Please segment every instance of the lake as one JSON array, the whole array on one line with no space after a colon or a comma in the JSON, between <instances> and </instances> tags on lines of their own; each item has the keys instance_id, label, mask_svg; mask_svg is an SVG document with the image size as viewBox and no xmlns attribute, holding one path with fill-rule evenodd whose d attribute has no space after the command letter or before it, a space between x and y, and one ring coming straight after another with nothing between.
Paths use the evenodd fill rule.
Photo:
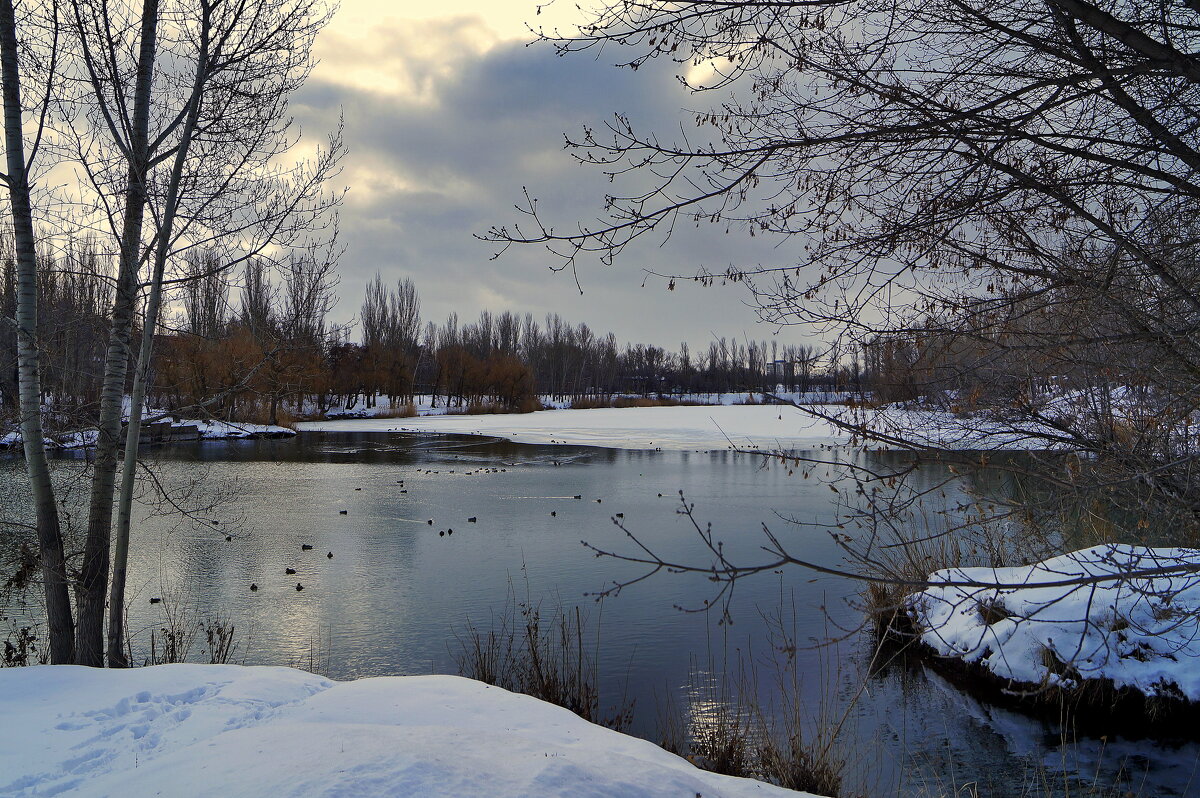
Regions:
<instances>
[{"instance_id":1,"label":"lake","mask_svg":"<svg viewBox=\"0 0 1200 798\"><path fill-rule=\"evenodd\" d=\"M451 671L467 622L485 630L511 610L514 602L583 609L591 632L586 646L597 658L603 705L634 701L633 732L654 738L659 705L668 699L700 724L722 696L712 686L721 671L751 673L765 702L775 696L778 626L795 641L804 707L811 716L845 714L849 780L879 794L948 795L974 781L985 796L1030 796L1028 783L1048 773L1127 772L1136 795L1186 795L1200 756L1195 742L1084 739L1064 746L1056 729L1024 716L975 701L923 668L896 666L867 677L873 646L855 603L858 585L846 578L790 568L739 581L730 605L731 625L703 609L718 587L702 576L661 572L599 602L591 594L645 573L641 567L592 554L581 541L609 551L636 553L636 544L612 522L615 516L650 549L675 562L708 563L705 546L681 508L680 491L735 562L762 560L763 522L794 552L816 562L838 565L843 555L831 537L840 498L821 477L753 455L728 452L629 451L569 446L523 445L467 436L307 432L293 439L196 443L148 449L143 454L170 505L145 486L139 499L130 564L129 620L136 660L148 655L151 631L164 626L164 612L205 620L221 617L234 625L238 647L233 662L311 667L335 679ZM18 462L1 460L0 509L15 521L24 486ZM77 479L83 454L59 457L58 475L71 507L87 486ZM813 455L876 467L898 465L904 456L833 450ZM927 465L908 478L918 485L939 483L946 472ZM203 641L196 640L191 654L202 659Z\"/></svg>"}]
</instances>

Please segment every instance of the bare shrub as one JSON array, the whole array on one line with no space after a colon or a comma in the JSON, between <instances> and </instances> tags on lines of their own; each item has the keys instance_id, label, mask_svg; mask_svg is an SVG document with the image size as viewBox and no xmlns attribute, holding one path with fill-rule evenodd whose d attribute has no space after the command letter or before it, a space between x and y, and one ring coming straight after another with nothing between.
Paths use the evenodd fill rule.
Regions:
<instances>
[{"instance_id":1,"label":"bare shrub","mask_svg":"<svg viewBox=\"0 0 1200 798\"><path fill-rule=\"evenodd\" d=\"M154 665L180 663L185 662L197 632L197 627L193 624L185 626L164 625L157 630L151 630L150 657L143 663L148 666Z\"/></svg>"},{"instance_id":2,"label":"bare shrub","mask_svg":"<svg viewBox=\"0 0 1200 798\"><path fill-rule=\"evenodd\" d=\"M14 622L10 622L10 630L3 642L3 650L0 656L0 667L21 667L37 664L46 664L49 659L49 652L41 648L38 643L38 634L33 626L19 626Z\"/></svg>"}]
</instances>

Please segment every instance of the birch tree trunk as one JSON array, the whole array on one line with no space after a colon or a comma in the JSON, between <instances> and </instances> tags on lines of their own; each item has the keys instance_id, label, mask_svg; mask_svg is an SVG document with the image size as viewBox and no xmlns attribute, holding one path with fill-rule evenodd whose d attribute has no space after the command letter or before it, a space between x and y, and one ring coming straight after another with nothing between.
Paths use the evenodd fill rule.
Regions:
<instances>
[{"instance_id":1,"label":"birch tree trunk","mask_svg":"<svg viewBox=\"0 0 1200 798\"><path fill-rule=\"evenodd\" d=\"M7 174L17 262L17 290L16 319L20 424L27 470L34 498L37 532L48 623L51 663L69 664L74 658L73 624L59 518L46 455L41 417L41 386L39 350L37 336L37 282L35 236L33 225L28 168L25 159L15 16L13 0L0 0L0 73L3 83L3 102Z\"/></svg>"},{"instance_id":2,"label":"birch tree trunk","mask_svg":"<svg viewBox=\"0 0 1200 798\"><path fill-rule=\"evenodd\" d=\"M154 338L162 302L162 288L166 262L172 246L175 219L178 211L181 179L197 123L208 66L210 19L210 6L206 3L203 7L199 58L186 121L181 133L181 141L176 152L167 191L166 204L156 239L155 260L146 307L139 354L133 382L117 511L117 524L113 541L113 560L109 607L107 662L110 667L128 667L128 662L124 648L124 603L131 521L132 500L143 409L153 350Z\"/></svg>"},{"instance_id":3,"label":"birch tree trunk","mask_svg":"<svg viewBox=\"0 0 1200 798\"><path fill-rule=\"evenodd\" d=\"M104 623L114 498L123 400L127 374L142 247L142 231L148 192L149 120L157 36L158 0L143 0L138 63L131 132L129 136L128 169L117 281L102 383L100 411L84 558L80 576L78 618L76 630L76 660L78 664L99 667L104 663Z\"/></svg>"}]
</instances>

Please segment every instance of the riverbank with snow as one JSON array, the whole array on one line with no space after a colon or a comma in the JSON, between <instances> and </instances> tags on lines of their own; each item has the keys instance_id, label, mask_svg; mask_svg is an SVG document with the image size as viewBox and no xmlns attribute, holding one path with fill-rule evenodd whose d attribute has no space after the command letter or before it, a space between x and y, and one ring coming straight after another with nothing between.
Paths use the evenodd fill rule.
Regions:
<instances>
[{"instance_id":1,"label":"riverbank with snow","mask_svg":"<svg viewBox=\"0 0 1200 798\"><path fill-rule=\"evenodd\" d=\"M290 668L222 665L168 665L124 670L106 670L67 666L40 666L0 670L0 795L22 798L37 796L212 796L218 798L390 796L396 798L525 798L576 798L580 796L774 798L805 795L755 781L708 773L651 743L590 724L565 709L464 678L448 676L385 677L338 683Z\"/></svg>"},{"instance_id":2,"label":"riverbank with snow","mask_svg":"<svg viewBox=\"0 0 1200 798\"><path fill-rule=\"evenodd\" d=\"M527 413L461 414L424 396L401 415L382 398L373 406L358 405L329 412L330 418L297 422L290 427L224 421L179 419L152 410L151 417L169 418L171 440L219 440L290 436L302 431L466 434L505 438L517 443L582 445L640 450L808 450L857 444L878 448L921 448L937 450L1043 450L1063 447L1060 434L1044 424L1018 424L985 412L957 413L922 403L857 406L844 394L813 393L770 395L790 404L758 404L759 394L696 394L681 399L703 403L671 406L574 409L542 397L548 409ZM63 449L85 448L95 445L95 429L58 434L46 439L48 447ZM0 448L20 448L20 433L0 434Z\"/></svg>"},{"instance_id":3,"label":"riverbank with snow","mask_svg":"<svg viewBox=\"0 0 1200 798\"><path fill-rule=\"evenodd\" d=\"M1192 711L1200 700L1200 549L1153 548L1125 545L1103 545L1064 554L1033 565L1003 568L969 567L940 569L929 576L930 587L907 598L903 604L905 633L914 635L937 662L959 664L993 680L994 685L1014 696L1046 697L1073 696L1078 704L1099 703L1103 712L1109 712L1117 701L1138 697L1133 715L1145 715L1148 701L1160 716L1172 709Z\"/></svg>"},{"instance_id":4,"label":"riverbank with snow","mask_svg":"<svg viewBox=\"0 0 1200 798\"><path fill-rule=\"evenodd\" d=\"M172 440L227 440L288 437L295 435L296 431L283 426L206 420L181 419L173 418L154 425L165 428L161 431ZM94 446L98 437L98 430L74 431L48 436L44 439L47 446L54 449L80 449ZM20 449L22 442L22 437L19 430L0 436L0 450L7 448ZM143 443L147 441L148 424L143 429Z\"/></svg>"}]
</instances>

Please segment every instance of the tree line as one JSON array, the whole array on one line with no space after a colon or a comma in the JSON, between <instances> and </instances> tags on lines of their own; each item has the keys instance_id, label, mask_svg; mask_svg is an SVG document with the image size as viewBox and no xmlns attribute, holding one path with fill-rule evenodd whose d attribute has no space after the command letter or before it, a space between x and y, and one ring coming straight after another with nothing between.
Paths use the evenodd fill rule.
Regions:
<instances>
[{"instance_id":1,"label":"tree line","mask_svg":"<svg viewBox=\"0 0 1200 798\"><path fill-rule=\"evenodd\" d=\"M855 369L820 370L816 347L720 339L695 354L685 342L675 351L644 343L619 345L615 333L601 334L552 312L540 320L529 313L481 311L475 321L463 323L455 311L442 323L422 320L419 292L410 277L388 284L379 273L368 283L356 326L330 324L327 316L333 304L333 281L302 282L286 270L274 282L257 262L247 266L235 297L228 281L219 276L190 281L185 288L176 331L161 337L150 399L154 407L221 418L279 423L282 410L293 416L335 414L355 407L376 408L382 399L394 409L427 397L435 407L516 411L536 409L540 397L582 405L609 402L615 396L665 397L717 392L836 389L856 383Z\"/></svg>"},{"instance_id":2,"label":"tree line","mask_svg":"<svg viewBox=\"0 0 1200 798\"><path fill-rule=\"evenodd\" d=\"M436 406L467 409L532 410L542 397L585 406L610 402L617 395L662 398L727 392L849 390L862 385L856 362L828 370L817 347L719 338L698 351L683 342L676 351L649 344L619 344L615 333L595 333L586 323L572 324L555 312L537 320L531 313L481 311L474 322L462 323L454 312L442 323L422 320L418 289L409 277L390 284L378 274L369 282L356 324L342 325L330 321L337 285L332 263L301 255L280 263L251 258L233 274L212 250L191 250L180 258L178 285L167 294L173 312L157 332L145 395L151 407L185 416L276 424L298 416L335 414L356 407L402 407L426 396ZM114 264L91 239L69 240L57 255L39 255L39 337L43 367L41 399L59 431L95 424L103 378L104 340L112 294ZM0 405L13 412L18 404L16 350L12 328L5 328L0 361ZM10 253L1 263L0 308L15 307L15 262Z\"/></svg>"}]
</instances>

